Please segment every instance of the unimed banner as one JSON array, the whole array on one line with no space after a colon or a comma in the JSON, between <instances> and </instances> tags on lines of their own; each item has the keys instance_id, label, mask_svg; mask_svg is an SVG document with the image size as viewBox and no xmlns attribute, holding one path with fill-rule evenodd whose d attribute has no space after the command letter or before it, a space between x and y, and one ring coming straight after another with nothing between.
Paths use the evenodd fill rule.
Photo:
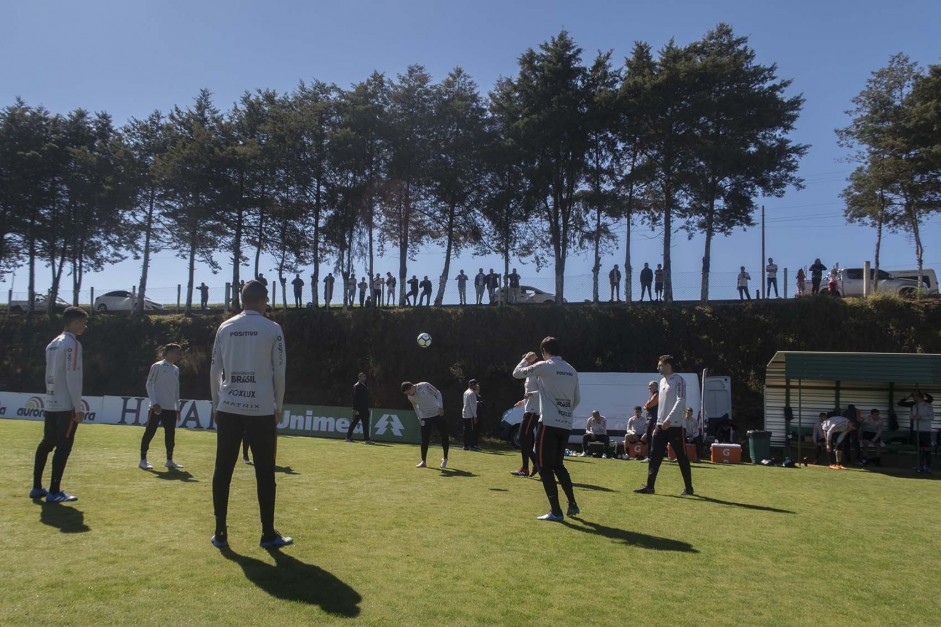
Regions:
<instances>
[{"instance_id":1,"label":"unimed banner","mask_svg":"<svg viewBox=\"0 0 941 627\"><path fill-rule=\"evenodd\" d=\"M286 405L278 425L279 433L303 436L339 438L345 437L350 423L351 409L342 407L295 405ZM107 424L143 426L146 422L149 403L146 397L127 396L83 397L83 408L85 412L85 422ZM370 423L371 438L378 441L416 443L420 441L420 427L414 411L394 409L372 409ZM0 392L0 418L34 420L43 420L45 394ZM215 426L212 419L211 402L207 400L182 400L178 427L200 430L213 430ZM362 427L360 423L354 431L354 438L362 439Z\"/></svg>"}]
</instances>

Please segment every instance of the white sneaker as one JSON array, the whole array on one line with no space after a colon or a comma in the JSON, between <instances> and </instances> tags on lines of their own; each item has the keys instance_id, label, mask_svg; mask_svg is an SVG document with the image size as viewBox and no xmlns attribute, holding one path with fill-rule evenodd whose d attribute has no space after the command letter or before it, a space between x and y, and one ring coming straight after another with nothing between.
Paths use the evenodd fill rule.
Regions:
<instances>
[{"instance_id":1,"label":"white sneaker","mask_svg":"<svg viewBox=\"0 0 941 627\"><path fill-rule=\"evenodd\" d=\"M243 460L244 464L248 465L252 465L253 463L251 459L247 458L243 458Z\"/></svg>"},{"instance_id":2,"label":"white sneaker","mask_svg":"<svg viewBox=\"0 0 941 627\"><path fill-rule=\"evenodd\" d=\"M426 465L425 461L420 461L416 466L416 468L422 468L426 467Z\"/></svg>"},{"instance_id":3,"label":"white sneaker","mask_svg":"<svg viewBox=\"0 0 941 627\"><path fill-rule=\"evenodd\" d=\"M153 466L145 459L141 459L139 464L139 468L141 469L148 470L153 470Z\"/></svg>"},{"instance_id":4,"label":"white sneaker","mask_svg":"<svg viewBox=\"0 0 941 627\"><path fill-rule=\"evenodd\" d=\"M442 458L440 466L441 469L446 469L448 460L447 458Z\"/></svg>"},{"instance_id":5,"label":"white sneaker","mask_svg":"<svg viewBox=\"0 0 941 627\"><path fill-rule=\"evenodd\" d=\"M173 461L172 459L168 459L165 464L166 467L170 469L181 469L184 467L183 466Z\"/></svg>"}]
</instances>

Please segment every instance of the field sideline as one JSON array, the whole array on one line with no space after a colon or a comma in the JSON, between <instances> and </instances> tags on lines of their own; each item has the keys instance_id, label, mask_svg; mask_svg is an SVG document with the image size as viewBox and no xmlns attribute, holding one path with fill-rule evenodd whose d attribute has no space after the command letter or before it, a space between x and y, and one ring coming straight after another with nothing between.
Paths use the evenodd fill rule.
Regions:
<instances>
[{"instance_id":1,"label":"field sideline","mask_svg":"<svg viewBox=\"0 0 941 627\"><path fill-rule=\"evenodd\" d=\"M579 623L798 625L937 625L941 611L938 522L941 512L937 479L851 470L694 465L695 498L677 497L683 485L676 466L664 464L655 496L633 495L645 477L646 465L631 461L574 458L568 461L582 514L561 524L535 521L548 508L539 482L509 475L520 461L515 451L469 453L453 447L448 472L437 470L440 446L428 452L433 469L416 469L418 446L349 444L335 440L282 437L279 443L277 528L297 542L279 553L261 550L253 471L240 463L233 482L229 527L231 551L222 554L208 543L213 530L211 482L215 440L211 433L178 430L176 459L187 468L172 474L162 467L162 433L156 434L150 456L155 473L136 468L141 429L103 425L81 425L62 486L81 498L74 504L47 504L29 501L33 454L43 429L40 422L0 420L0 463L5 470L0 481L0 624L275 625L346 622L369 624L512 625Z\"/></svg>"}]
</instances>

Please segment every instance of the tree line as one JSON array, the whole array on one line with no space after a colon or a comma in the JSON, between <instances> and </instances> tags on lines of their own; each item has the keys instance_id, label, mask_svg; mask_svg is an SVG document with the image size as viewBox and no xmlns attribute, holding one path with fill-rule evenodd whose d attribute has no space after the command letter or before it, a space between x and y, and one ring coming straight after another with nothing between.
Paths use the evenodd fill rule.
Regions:
<instances>
[{"instance_id":1,"label":"tree line","mask_svg":"<svg viewBox=\"0 0 941 627\"><path fill-rule=\"evenodd\" d=\"M760 65L747 40L722 23L699 40L682 47L671 41L656 53L648 43L637 42L623 64L615 64L609 50L585 62L582 48L564 31L519 56L517 76L500 78L486 96L459 66L438 83L418 64L392 79L378 72L346 89L319 81L302 82L288 94L265 89L247 93L223 112L204 89L189 106L130 120L119 129L107 113L81 110L61 116L20 100L0 111L0 269L27 265L31 308L37 267L50 268L53 296L65 291L62 280L68 270L73 302L77 302L83 275L130 257L141 261L138 307L143 307L152 255L166 248L188 261L186 312L191 312L196 262L207 264L216 272L228 266L233 286L240 284L242 264L253 261L256 276L261 253L273 254L282 286L299 267L312 266L313 302L317 306L322 263L346 279L359 262L375 277L374 258L390 249L398 254L398 301L404 302L408 263L420 247L433 242L444 250L435 303L441 304L453 255L462 250L502 256L506 278L512 257L554 266L556 299L563 302L565 262L573 251L593 254L593 297L597 301L601 257L623 236L625 243L624 292L631 301L631 230L638 225L663 230L664 300L672 301L670 242L676 232L704 235L701 299L708 300L712 238L753 224L757 195L776 196L802 184L796 168L809 147L789 139L804 102L801 95L785 95L792 82L778 78L776 65Z\"/></svg>"}]
</instances>

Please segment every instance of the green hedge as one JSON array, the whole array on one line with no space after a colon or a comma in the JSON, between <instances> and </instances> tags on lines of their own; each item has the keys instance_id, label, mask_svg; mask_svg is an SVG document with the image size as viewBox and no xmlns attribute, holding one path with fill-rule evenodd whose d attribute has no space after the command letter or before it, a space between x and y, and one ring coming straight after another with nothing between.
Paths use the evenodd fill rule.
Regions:
<instances>
[{"instance_id":1,"label":"green hedge","mask_svg":"<svg viewBox=\"0 0 941 627\"><path fill-rule=\"evenodd\" d=\"M536 349L542 336L556 335L562 342L564 356L580 371L653 371L659 354L670 353L677 357L682 371L700 372L704 367L732 377L734 410L738 422L748 425L761 424L761 392L766 365L777 350L908 352L941 352L941 303L881 298L867 301L821 297L784 301L756 301L709 306L607 305L383 309L275 311L271 316L283 325L288 348L287 400L296 404L349 405L357 371L367 371L374 406L409 407L398 388L401 380L430 381L444 392L447 413L456 425L465 381L473 377L480 381L486 405L485 428L494 430L502 412L520 397L522 385L509 375L523 352ZM215 328L223 318L217 315L132 317L120 315L94 316L83 339L87 395L144 395L144 379L161 343L181 342L187 350L181 365L181 392L187 398L208 398L209 357ZM34 392L43 390L43 346L61 330L59 320L42 316L8 316L0 325L0 390ZM415 337L424 330L433 336L433 345L427 349L418 348Z\"/></svg>"}]
</instances>

